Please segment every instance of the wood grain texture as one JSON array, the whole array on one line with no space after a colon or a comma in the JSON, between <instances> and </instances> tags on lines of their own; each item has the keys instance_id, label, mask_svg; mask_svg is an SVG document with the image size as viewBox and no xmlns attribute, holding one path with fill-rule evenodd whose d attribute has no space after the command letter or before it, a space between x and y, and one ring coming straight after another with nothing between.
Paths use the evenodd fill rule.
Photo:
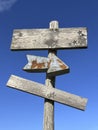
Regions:
<instances>
[{"instance_id":1,"label":"wood grain texture","mask_svg":"<svg viewBox=\"0 0 98 130\"><path fill-rule=\"evenodd\" d=\"M44 126L43 130L54 130L54 126L55 128L54 123L55 125L54 120L54 102L55 101L51 100L45 98L44 107ZM55 88L55 76L52 75L52 76L47 75L49 74L47 71L46 75L46 79L45 84L48 89ZM49 50L48 53L48 57L51 61L52 57L53 57L57 55L57 51L55 50ZM56 25L54 21L52 22L50 22L50 28L54 30L57 29L57 25L56 27L57 23Z\"/></svg>"},{"instance_id":2,"label":"wood grain texture","mask_svg":"<svg viewBox=\"0 0 98 130\"><path fill-rule=\"evenodd\" d=\"M50 29L20 29L14 30L12 39L11 50L26 50L43 49L60 49L77 48L83 48L87 47L87 29L85 28L60 28L56 31L54 31Z\"/></svg>"},{"instance_id":3,"label":"wood grain texture","mask_svg":"<svg viewBox=\"0 0 98 130\"><path fill-rule=\"evenodd\" d=\"M23 78L21 78L17 76L12 75L9 79L7 83L7 87L8 85L9 87L17 89L25 92L39 96L50 100L58 102L62 104L67 105L71 107L73 107L81 110L85 110L86 105L87 101L87 99L85 98L83 98L79 96L65 92L54 88L49 88L42 84L37 83L29 80L27 80Z\"/></svg>"}]
</instances>

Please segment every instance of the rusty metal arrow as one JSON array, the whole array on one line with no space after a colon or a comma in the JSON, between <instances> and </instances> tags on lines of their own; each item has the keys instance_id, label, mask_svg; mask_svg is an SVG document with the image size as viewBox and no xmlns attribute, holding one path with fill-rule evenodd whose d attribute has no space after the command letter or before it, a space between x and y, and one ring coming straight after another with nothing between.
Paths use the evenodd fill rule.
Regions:
<instances>
[{"instance_id":1,"label":"rusty metal arrow","mask_svg":"<svg viewBox=\"0 0 98 130\"><path fill-rule=\"evenodd\" d=\"M31 55L27 55L28 65L27 63L23 69L24 70L28 72L46 72L47 70L48 75L53 76L62 75L60 74L68 73L69 71L69 67L64 63L55 55L53 54L51 57L51 58L37 56Z\"/></svg>"}]
</instances>

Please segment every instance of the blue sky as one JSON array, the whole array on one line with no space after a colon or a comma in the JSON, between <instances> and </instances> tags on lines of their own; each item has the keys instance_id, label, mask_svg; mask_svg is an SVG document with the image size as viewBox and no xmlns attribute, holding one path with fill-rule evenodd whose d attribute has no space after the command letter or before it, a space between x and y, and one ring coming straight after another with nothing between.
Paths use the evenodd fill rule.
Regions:
<instances>
[{"instance_id":1,"label":"blue sky","mask_svg":"<svg viewBox=\"0 0 98 130\"><path fill-rule=\"evenodd\" d=\"M48 56L48 52L45 50L37 51L11 51L10 48L13 30L16 29L21 29L44 28L48 28L50 20L59 20L59 26L64 28L69 27L88 27L88 49L58 50L58 57L62 59L70 68L70 73L56 77L56 83L55 87L61 90L65 91L84 97L88 98L87 106L85 111L81 111L55 102L55 130L98 130L98 86L98 56L97 58L98 50L98 6L98 0L81 0L83 1L75 0L45 0L39 1L41 0L0 0L0 55L1 59L0 70L0 130L43 130L43 117L44 103L44 99L13 89L6 87L6 84L11 74L12 74L28 79L44 84L45 80L45 73L28 73L23 71L22 69L27 62L26 55L29 54L44 56Z\"/></svg>"}]
</instances>

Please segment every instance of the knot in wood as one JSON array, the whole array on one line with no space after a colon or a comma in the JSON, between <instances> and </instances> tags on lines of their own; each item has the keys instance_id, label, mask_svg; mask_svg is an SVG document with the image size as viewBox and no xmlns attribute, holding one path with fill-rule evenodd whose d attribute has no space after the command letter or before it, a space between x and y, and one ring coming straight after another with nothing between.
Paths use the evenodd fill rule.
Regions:
<instances>
[{"instance_id":1,"label":"knot in wood","mask_svg":"<svg viewBox=\"0 0 98 130\"><path fill-rule=\"evenodd\" d=\"M47 98L50 99L54 99L55 95L56 96L54 91L48 91L46 94Z\"/></svg>"}]
</instances>

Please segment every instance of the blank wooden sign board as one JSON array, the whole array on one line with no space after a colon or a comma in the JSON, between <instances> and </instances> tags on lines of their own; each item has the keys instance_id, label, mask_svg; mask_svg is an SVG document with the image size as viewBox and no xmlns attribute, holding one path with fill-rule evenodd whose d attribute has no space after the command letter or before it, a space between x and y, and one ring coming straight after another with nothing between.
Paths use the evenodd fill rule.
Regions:
<instances>
[{"instance_id":1,"label":"blank wooden sign board","mask_svg":"<svg viewBox=\"0 0 98 130\"><path fill-rule=\"evenodd\" d=\"M77 48L82 48L87 47L87 41L86 36L87 38L87 33L86 28L64 28L54 31L50 30L52 29L20 29L14 30L13 35L11 47L12 50L20 50L41 49L39 50L44 49L60 49Z\"/></svg>"},{"instance_id":2,"label":"blank wooden sign board","mask_svg":"<svg viewBox=\"0 0 98 130\"><path fill-rule=\"evenodd\" d=\"M61 60L56 56L58 48L59 49L67 49L86 48L87 46L87 29L85 28L60 28L57 26L59 26L57 21L53 21L49 23L51 24L50 25L49 29L20 29L14 30L13 35L11 47L11 50L34 50L38 49L40 50L47 49L49 53L47 57L43 57L31 55L27 55L27 57L28 63L24 66L23 70L27 71L28 72L46 72L46 78L45 85L41 84L13 75L12 74L7 83L7 86L32 94L33 94L40 97L45 98L44 107L44 123L43 130L54 130L54 101L80 110L85 110L87 99L79 96L62 91L55 88L55 78L57 75L61 75L69 72L69 67Z\"/></svg>"}]
</instances>

